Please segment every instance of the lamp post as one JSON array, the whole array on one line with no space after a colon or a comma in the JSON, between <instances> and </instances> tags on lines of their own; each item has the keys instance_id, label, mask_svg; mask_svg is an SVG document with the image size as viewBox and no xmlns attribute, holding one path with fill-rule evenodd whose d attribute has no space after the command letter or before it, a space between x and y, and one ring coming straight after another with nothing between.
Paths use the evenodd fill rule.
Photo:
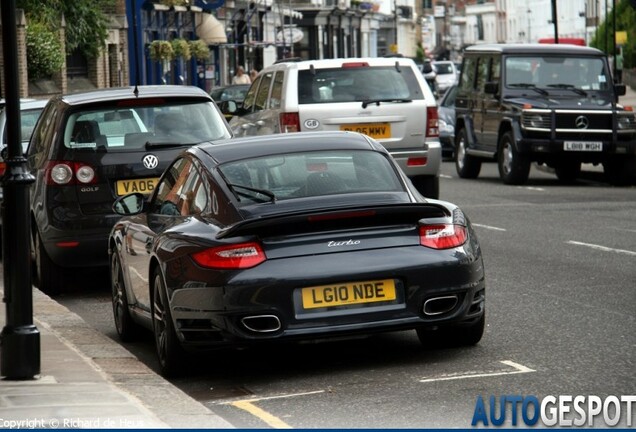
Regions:
<instances>
[{"instance_id":1,"label":"lamp post","mask_svg":"<svg viewBox=\"0 0 636 432\"><path fill-rule=\"evenodd\" d=\"M529 44L531 41L531 13L532 11L529 7L527 10L528 32L527 33L528 38L527 40Z\"/></svg>"},{"instance_id":2,"label":"lamp post","mask_svg":"<svg viewBox=\"0 0 636 432\"><path fill-rule=\"evenodd\" d=\"M394 45L392 48L392 52L396 54L398 51L398 15L399 17L398 11L397 0L394 0Z\"/></svg>"},{"instance_id":3,"label":"lamp post","mask_svg":"<svg viewBox=\"0 0 636 432\"><path fill-rule=\"evenodd\" d=\"M33 299L30 268L30 246L29 187L35 180L28 170L22 153L20 120L18 64L16 8L16 0L2 0L0 8L2 19L2 44L4 60L4 77L6 96L7 130L7 169L2 181L4 196L2 207L3 233L2 237L4 280L4 301L6 305L6 324L1 333L0 375L8 379L19 380L31 379L40 374L40 334L33 322Z\"/></svg>"}]
</instances>

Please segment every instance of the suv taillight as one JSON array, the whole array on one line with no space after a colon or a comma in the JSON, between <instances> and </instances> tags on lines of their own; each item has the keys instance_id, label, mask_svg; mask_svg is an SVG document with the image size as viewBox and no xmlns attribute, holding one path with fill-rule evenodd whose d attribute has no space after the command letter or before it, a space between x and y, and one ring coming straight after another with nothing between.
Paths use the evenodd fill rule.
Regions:
<instances>
[{"instance_id":1,"label":"suv taillight","mask_svg":"<svg viewBox=\"0 0 636 432\"><path fill-rule=\"evenodd\" d=\"M91 166L81 162L67 161L49 161L46 168L46 185L62 185L85 184L92 184L97 183L94 169Z\"/></svg>"},{"instance_id":2,"label":"suv taillight","mask_svg":"<svg viewBox=\"0 0 636 432\"><path fill-rule=\"evenodd\" d=\"M0 162L0 177L4 176L6 169L6 163L4 162Z\"/></svg>"},{"instance_id":3,"label":"suv taillight","mask_svg":"<svg viewBox=\"0 0 636 432\"><path fill-rule=\"evenodd\" d=\"M280 133L300 132L300 124L299 115L296 111L296 113L280 113Z\"/></svg>"},{"instance_id":4,"label":"suv taillight","mask_svg":"<svg viewBox=\"0 0 636 432\"><path fill-rule=\"evenodd\" d=\"M427 107L427 118L426 137L439 137L439 118L438 114L437 107Z\"/></svg>"}]
</instances>

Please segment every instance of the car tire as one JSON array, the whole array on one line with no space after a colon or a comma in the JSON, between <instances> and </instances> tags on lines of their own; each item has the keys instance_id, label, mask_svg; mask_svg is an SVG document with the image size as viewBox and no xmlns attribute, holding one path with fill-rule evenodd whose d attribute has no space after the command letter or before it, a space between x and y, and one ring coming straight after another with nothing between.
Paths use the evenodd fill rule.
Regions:
<instances>
[{"instance_id":1,"label":"car tire","mask_svg":"<svg viewBox=\"0 0 636 432\"><path fill-rule=\"evenodd\" d=\"M37 232L32 235L33 247L34 279L34 284L44 293L50 295L58 294L64 284L64 278L62 269L51 260L44 246L38 233Z\"/></svg>"},{"instance_id":2,"label":"car tire","mask_svg":"<svg viewBox=\"0 0 636 432\"><path fill-rule=\"evenodd\" d=\"M152 302L152 324L156 350L159 362L160 371L162 375L167 378L180 376L183 372L183 368L185 353L178 339L173 323L163 278L158 267L153 274L153 282L152 287L153 291Z\"/></svg>"},{"instance_id":3,"label":"car tire","mask_svg":"<svg viewBox=\"0 0 636 432\"><path fill-rule=\"evenodd\" d=\"M636 158L614 158L603 162L604 174L605 179L611 184L615 186L625 186L631 184L633 179L636 174Z\"/></svg>"},{"instance_id":4,"label":"car tire","mask_svg":"<svg viewBox=\"0 0 636 432\"><path fill-rule=\"evenodd\" d=\"M462 178L473 179L478 177L481 169L481 161L473 156L467 154L467 150L468 142L466 129L463 128L458 131L456 138L456 143L454 157L457 174Z\"/></svg>"},{"instance_id":5,"label":"car tire","mask_svg":"<svg viewBox=\"0 0 636 432\"><path fill-rule=\"evenodd\" d=\"M434 199L439 199L439 177L435 176L425 176L416 176L411 179L414 186L424 197Z\"/></svg>"},{"instance_id":6,"label":"car tire","mask_svg":"<svg viewBox=\"0 0 636 432\"><path fill-rule=\"evenodd\" d=\"M505 184L514 185L520 185L525 183L528 178L530 170L530 161L518 152L514 144L513 136L511 132L506 132L501 137L498 148L498 165L500 177Z\"/></svg>"},{"instance_id":7,"label":"car tire","mask_svg":"<svg viewBox=\"0 0 636 432\"><path fill-rule=\"evenodd\" d=\"M126 290L121 263L121 258L115 249L111 256L110 267L111 287L113 314L116 330L120 339L124 342L131 342L137 340L141 334L141 329L137 323L135 323L130 313Z\"/></svg>"},{"instance_id":8,"label":"car tire","mask_svg":"<svg viewBox=\"0 0 636 432\"><path fill-rule=\"evenodd\" d=\"M433 329L429 328L420 328L416 330L419 340L424 348L447 348L476 345L482 339L485 327L485 311L481 317L469 324L463 324L444 326L440 326Z\"/></svg>"},{"instance_id":9,"label":"car tire","mask_svg":"<svg viewBox=\"0 0 636 432\"><path fill-rule=\"evenodd\" d=\"M578 161L567 161L558 163L555 167L555 173L560 182L568 184L575 182L580 175L581 171L581 163Z\"/></svg>"}]
</instances>

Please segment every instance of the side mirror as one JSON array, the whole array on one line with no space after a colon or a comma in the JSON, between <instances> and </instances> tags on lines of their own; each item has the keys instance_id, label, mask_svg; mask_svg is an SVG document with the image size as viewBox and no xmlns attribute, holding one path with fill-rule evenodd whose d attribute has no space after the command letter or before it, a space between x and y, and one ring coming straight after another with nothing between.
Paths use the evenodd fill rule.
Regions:
<instances>
[{"instance_id":1,"label":"side mirror","mask_svg":"<svg viewBox=\"0 0 636 432\"><path fill-rule=\"evenodd\" d=\"M218 104L219 108L223 114L228 114L235 115L238 110L238 104L233 100L226 100L228 101L223 101Z\"/></svg>"},{"instance_id":2,"label":"side mirror","mask_svg":"<svg viewBox=\"0 0 636 432\"><path fill-rule=\"evenodd\" d=\"M114 202L112 208L115 213L124 216L133 215L141 213L144 209L144 205L146 201L145 195L137 192L119 197Z\"/></svg>"},{"instance_id":3,"label":"side mirror","mask_svg":"<svg viewBox=\"0 0 636 432\"><path fill-rule=\"evenodd\" d=\"M485 85L484 90L486 94L496 95L498 93L499 87L499 83L496 81L490 81L485 83Z\"/></svg>"},{"instance_id":4,"label":"side mirror","mask_svg":"<svg viewBox=\"0 0 636 432\"><path fill-rule=\"evenodd\" d=\"M616 96L624 96L626 93L626 85L623 83L619 83L621 84L614 84L614 88Z\"/></svg>"}]
</instances>

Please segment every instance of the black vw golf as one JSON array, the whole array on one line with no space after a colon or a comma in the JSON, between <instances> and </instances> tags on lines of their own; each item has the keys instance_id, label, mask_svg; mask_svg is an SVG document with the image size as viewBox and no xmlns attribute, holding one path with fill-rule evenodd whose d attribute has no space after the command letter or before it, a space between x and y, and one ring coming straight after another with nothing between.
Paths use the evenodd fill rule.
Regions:
<instances>
[{"instance_id":1,"label":"black vw golf","mask_svg":"<svg viewBox=\"0 0 636 432\"><path fill-rule=\"evenodd\" d=\"M117 331L123 340L131 340L142 326L153 331L162 372L167 375L181 372L184 351L244 344L362 334L385 331L415 329L424 345L448 344L471 345L481 340L485 319L485 275L480 247L467 216L453 203L422 198L382 145L369 137L351 132L309 132L244 138L194 146L179 155L163 175L151 197L136 193L117 198L113 210L124 216L113 228L109 242L114 316Z\"/></svg>"},{"instance_id":2,"label":"black vw golf","mask_svg":"<svg viewBox=\"0 0 636 432\"><path fill-rule=\"evenodd\" d=\"M101 90L58 96L49 100L33 133L27 152L28 167L36 179L31 188L32 252L37 284L42 291L52 293L62 290L66 273L74 267L108 266L107 241L111 228L119 218L111 209L116 197L135 191L149 194L168 165L184 148L198 143L229 138L231 134L226 121L209 95L199 88L186 86L140 86Z\"/></svg>"}]
</instances>

